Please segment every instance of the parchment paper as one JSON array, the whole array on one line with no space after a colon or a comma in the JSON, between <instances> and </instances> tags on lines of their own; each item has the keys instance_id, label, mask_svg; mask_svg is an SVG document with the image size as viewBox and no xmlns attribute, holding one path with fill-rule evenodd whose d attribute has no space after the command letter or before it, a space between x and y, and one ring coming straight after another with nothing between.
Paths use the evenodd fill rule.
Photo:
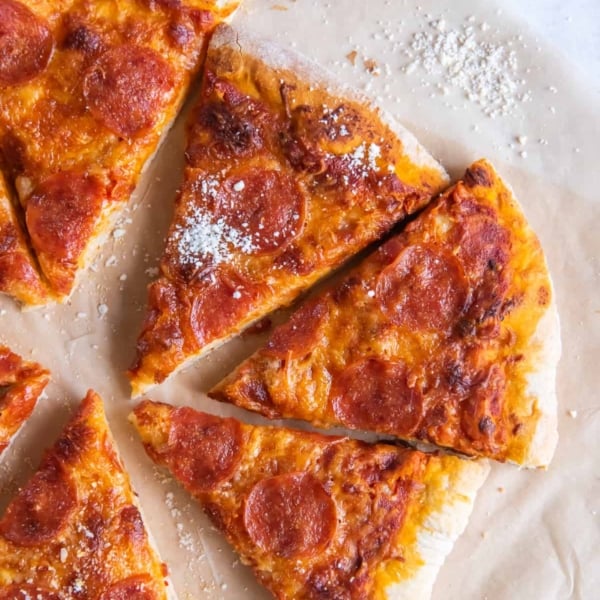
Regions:
<instances>
[{"instance_id":1,"label":"parchment paper","mask_svg":"<svg viewBox=\"0 0 600 600\"><path fill-rule=\"evenodd\" d=\"M562 325L563 355L558 374L560 440L555 458L547 473L523 471L498 463L479 496L469 526L442 569L433 594L434 599L590 599L600 597L600 491L600 400L597 394L600 352L600 267L599 128L598 111L584 81L574 79L570 65L541 45L518 23L500 11L501 3L463 0L441 4L430 0L407 2L338 0L327 3L304 0L248 0L235 19L257 32L293 46L337 72L340 78L378 97L381 104L409 127L457 178L474 158L488 157L514 189L545 248L555 284ZM0 464L0 509L33 471L44 447L51 443L86 389L93 386L105 399L109 420L163 559L168 563L179 598L267 598L190 498L148 460L125 417L134 405L123 372L131 361L146 299L146 289L161 252L182 165L184 110L148 170L120 226L126 235L110 240L68 304L22 314L8 298L0 298L0 342L52 369L53 381L46 395ZM384 25L392 30L395 42L407 41L431 19L444 15L449 27L460 26L470 14L491 25L485 34L493 42L510 41L532 101L517 107L512 115L492 120L457 92L446 97L422 86L423 74L405 75L400 68L407 61L381 33ZM233 408L210 401L203 393L263 341L260 336L249 336L231 342L148 395L154 399L193 406L222 414L242 414ZM377 78L362 67L362 56L390 65ZM355 67L344 56L355 48L360 53ZM519 135L529 138L524 149L514 139ZM100 304L109 308L104 317L99 315ZM262 420L244 413L245 420Z\"/></svg>"}]
</instances>

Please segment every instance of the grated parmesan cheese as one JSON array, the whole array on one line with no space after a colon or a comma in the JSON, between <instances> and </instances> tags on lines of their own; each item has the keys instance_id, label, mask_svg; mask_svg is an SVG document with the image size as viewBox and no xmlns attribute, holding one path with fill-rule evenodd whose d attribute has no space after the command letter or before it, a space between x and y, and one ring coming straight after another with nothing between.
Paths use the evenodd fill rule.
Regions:
<instances>
[{"instance_id":1,"label":"grated parmesan cheese","mask_svg":"<svg viewBox=\"0 0 600 600\"><path fill-rule=\"evenodd\" d=\"M245 235L237 229L229 226L222 217L213 222L211 217L196 206L175 229L172 235L172 239L176 244L181 264L196 264L210 258L216 265L232 259L230 248L234 248L248 254L255 249L251 237Z\"/></svg>"}]
</instances>

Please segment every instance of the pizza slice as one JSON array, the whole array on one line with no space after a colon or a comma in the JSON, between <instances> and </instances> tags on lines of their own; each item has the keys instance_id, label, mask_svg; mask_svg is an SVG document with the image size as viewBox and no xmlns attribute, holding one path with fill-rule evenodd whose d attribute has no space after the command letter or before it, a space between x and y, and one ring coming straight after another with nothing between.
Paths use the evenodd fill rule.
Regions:
<instances>
[{"instance_id":1,"label":"pizza slice","mask_svg":"<svg viewBox=\"0 0 600 600\"><path fill-rule=\"evenodd\" d=\"M27 239L20 222L4 178L0 171L0 293L9 294L22 303L33 306L47 303L49 296L47 288L39 274L33 257L27 244Z\"/></svg>"},{"instance_id":2,"label":"pizza slice","mask_svg":"<svg viewBox=\"0 0 600 600\"><path fill-rule=\"evenodd\" d=\"M221 24L212 37L208 51L201 96L189 122L184 183L178 197L158 280L150 284L147 314L137 346L137 357L129 372L134 396L169 376L176 369L220 343L273 310L291 302L302 291L390 229L397 222L421 207L447 184L446 173L401 126L379 112L363 98L333 82L330 75L311 62L270 43L256 40Z\"/></svg>"},{"instance_id":3,"label":"pizza slice","mask_svg":"<svg viewBox=\"0 0 600 600\"><path fill-rule=\"evenodd\" d=\"M222 418L187 408L145 401L137 406L131 417L151 458L158 464L168 468L177 480L197 499L216 527L221 530L246 564L252 567L257 578L276 598L304 600L322 598L358 599L371 598L428 598L439 567L467 523L476 493L488 474L488 464L383 444L369 444L354 440L283 428L246 425L232 418Z\"/></svg>"},{"instance_id":4,"label":"pizza slice","mask_svg":"<svg viewBox=\"0 0 600 600\"><path fill-rule=\"evenodd\" d=\"M467 169L464 179L444 193L398 235L390 239L335 286L305 303L285 324L275 330L266 344L212 391L209 396L276 418L302 418L322 427L341 426L390 434L406 440L422 440L470 455L486 456L531 467L548 465L557 442L555 372L560 352L559 327L550 278L542 249L514 197L488 162L480 160Z\"/></svg>"},{"instance_id":5,"label":"pizza slice","mask_svg":"<svg viewBox=\"0 0 600 600\"><path fill-rule=\"evenodd\" d=\"M9 445L12 439L31 414L39 397L43 392L50 379L49 372L38 364L33 362L27 362L4 346L0 346L0 455Z\"/></svg>"},{"instance_id":6,"label":"pizza slice","mask_svg":"<svg viewBox=\"0 0 600 600\"><path fill-rule=\"evenodd\" d=\"M0 0L0 167L10 186L16 190L32 244L42 272L56 299L64 300L72 291L77 273L85 267L106 235L138 182L143 167L156 148L162 135L174 119L192 77L200 65L207 33L237 5L237 1L104 0L45 2L31 0ZM18 298L28 303L27 295L19 294Z\"/></svg>"},{"instance_id":7,"label":"pizza slice","mask_svg":"<svg viewBox=\"0 0 600 600\"><path fill-rule=\"evenodd\" d=\"M80 598L103 600L139 599L156 600L167 598L166 567L158 558L151 546L127 475L120 461L105 419L102 402L98 395L90 391L52 448L46 451L38 470L11 502L0 520L0 600L26 599L61 600Z\"/></svg>"}]
</instances>

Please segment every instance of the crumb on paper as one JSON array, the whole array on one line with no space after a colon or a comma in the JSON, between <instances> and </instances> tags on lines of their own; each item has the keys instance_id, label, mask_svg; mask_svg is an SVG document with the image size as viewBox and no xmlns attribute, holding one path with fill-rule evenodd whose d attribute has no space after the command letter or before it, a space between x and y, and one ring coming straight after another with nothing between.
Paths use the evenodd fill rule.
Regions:
<instances>
[{"instance_id":1,"label":"crumb on paper","mask_svg":"<svg viewBox=\"0 0 600 600\"><path fill-rule=\"evenodd\" d=\"M499 493L503 493L505 492L505 488L503 486L499 486L497 489L497 490Z\"/></svg>"},{"instance_id":2,"label":"crumb on paper","mask_svg":"<svg viewBox=\"0 0 600 600\"><path fill-rule=\"evenodd\" d=\"M574 419L577 418L578 414L577 410L571 409L572 410L568 410L567 413L570 417Z\"/></svg>"},{"instance_id":3,"label":"crumb on paper","mask_svg":"<svg viewBox=\"0 0 600 600\"><path fill-rule=\"evenodd\" d=\"M364 58L363 60L364 68L370 73L375 76L379 76L381 72L378 62L374 59L370 58Z\"/></svg>"},{"instance_id":4,"label":"crumb on paper","mask_svg":"<svg viewBox=\"0 0 600 600\"><path fill-rule=\"evenodd\" d=\"M354 67L355 63L356 65L356 59L358 55L358 52L355 50L353 50L347 54L346 53L346 57Z\"/></svg>"},{"instance_id":5,"label":"crumb on paper","mask_svg":"<svg viewBox=\"0 0 600 600\"><path fill-rule=\"evenodd\" d=\"M145 270L145 274L149 277L153 277L152 278L156 277L159 273L159 271L158 267L150 267Z\"/></svg>"}]
</instances>

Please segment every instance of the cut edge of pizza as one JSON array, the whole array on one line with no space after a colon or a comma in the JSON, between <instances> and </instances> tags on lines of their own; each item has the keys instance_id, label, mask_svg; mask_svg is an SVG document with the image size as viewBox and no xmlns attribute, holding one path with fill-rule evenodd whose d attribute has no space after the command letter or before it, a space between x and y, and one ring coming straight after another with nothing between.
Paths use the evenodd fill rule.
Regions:
<instances>
[{"instance_id":1,"label":"cut edge of pizza","mask_svg":"<svg viewBox=\"0 0 600 600\"><path fill-rule=\"evenodd\" d=\"M9 0L1 13L6 20L6 43L15 47L0 72L7 99L5 114L17 114L15 123L7 116L5 129L8 133L3 168L14 186L19 201L17 209L26 225L24 236L34 255L32 263L38 270L46 295L34 289L30 294L14 280L7 292L25 305L37 305L52 301L64 302L70 297L82 272L88 268L111 233L140 178L158 151L185 100L189 86L202 61L210 32L222 20L231 18L240 4L239 0L162 3L126 7L135 18L148 20L146 33L138 27L127 32L118 13L123 7L98 7L105 15L102 20L93 8L75 4L59 8L61 20L47 6L31 7L17 0ZM59 93L53 87L44 93L45 79L40 86L36 78L47 70L51 70L51 86L63 86ZM55 102L46 115L33 113L31 122L23 119L27 109L45 113L36 103ZM119 27L112 31L106 26L111 19L118 19ZM44 120L58 119L50 134ZM69 110L75 111L70 120L61 113ZM58 140L67 139L57 153ZM97 156L89 151L97 143ZM48 142L46 155L40 152ZM127 75L132 68L136 76ZM29 40L29 49L23 40Z\"/></svg>"},{"instance_id":2,"label":"cut edge of pizza","mask_svg":"<svg viewBox=\"0 0 600 600\"><path fill-rule=\"evenodd\" d=\"M401 599L428 598L439 569L467 523L477 492L489 473L488 461L471 461L448 455L429 454L386 444L369 444L355 440L278 427L249 425L232 418L218 417L192 409L144 400L130 416L151 459L169 471L199 503L260 582L278 598L315 598L326 592L332 597L359 597Z\"/></svg>"},{"instance_id":3,"label":"cut edge of pizza","mask_svg":"<svg viewBox=\"0 0 600 600\"><path fill-rule=\"evenodd\" d=\"M276 309L291 303L299 294L388 231L395 224L425 204L449 183L446 172L405 128L361 94L338 82L334 76L306 57L224 24L218 26L210 41L204 71L203 92L189 121L184 184L178 198L161 266L161 277L150 285L147 313L137 344L136 359L128 372L134 398ZM275 197L287 200L275 203Z\"/></svg>"},{"instance_id":4,"label":"cut edge of pizza","mask_svg":"<svg viewBox=\"0 0 600 600\"><path fill-rule=\"evenodd\" d=\"M0 598L12 599L18 593L45 600L58 600L66 594L70 597L90 597L106 600L117 598L142 597L149 600L163 600L175 597L167 577L167 567L160 560L150 540L141 515L136 495L120 459L105 417L102 401L96 393L90 390L51 448L44 453L38 469L13 498L0 519Z\"/></svg>"},{"instance_id":5,"label":"cut edge of pizza","mask_svg":"<svg viewBox=\"0 0 600 600\"><path fill-rule=\"evenodd\" d=\"M343 426L389 434L410 441L422 441L470 455L481 455L530 467L545 467L550 463L558 440L557 425L556 369L561 354L560 327L552 283L541 245L508 186L503 182L488 161L480 160L470 166L462 180L445 192L402 231L361 262L341 282L302 304L288 322L275 329L265 344L208 393L210 397L276 418L300 418L322 427Z\"/></svg>"},{"instance_id":6,"label":"cut edge of pizza","mask_svg":"<svg viewBox=\"0 0 600 600\"><path fill-rule=\"evenodd\" d=\"M0 345L0 455L8 448L18 432L33 411L38 400L43 393L50 379L50 373L37 363L26 361L6 347Z\"/></svg>"},{"instance_id":7,"label":"cut edge of pizza","mask_svg":"<svg viewBox=\"0 0 600 600\"><path fill-rule=\"evenodd\" d=\"M19 209L16 205L13 195L8 188L4 175L0 171L0 293L6 294L14 298L25 307L33 307L45 304L52 298L51 292L39 272L39 268L29 246L19 218Z\"/></svg>"}]
</instances>

